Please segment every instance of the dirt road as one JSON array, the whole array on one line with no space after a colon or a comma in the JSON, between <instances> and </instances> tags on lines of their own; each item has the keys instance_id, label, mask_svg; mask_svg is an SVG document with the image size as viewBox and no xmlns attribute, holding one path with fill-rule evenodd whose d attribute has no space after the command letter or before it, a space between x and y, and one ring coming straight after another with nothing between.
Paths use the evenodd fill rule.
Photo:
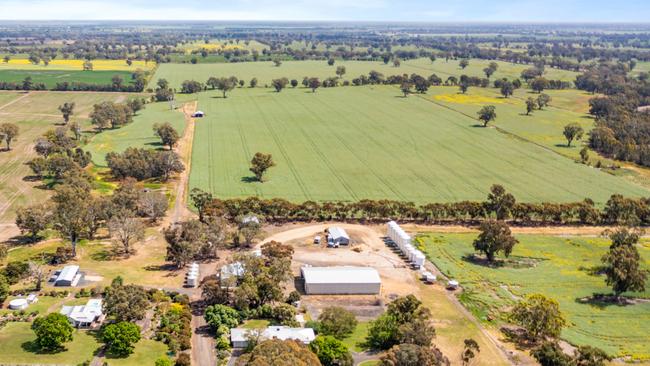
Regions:
<instances>
[{"instance_id":1,"label":"dirt road","mask_svg":"<svg viewBox=\"0 0 650 366\"><path fill-rule=\"evenodd\" d=\"M197 100L183 104L182 111L185 115L186 125L185 131L183 136L177 145L176 151L185 163L185 169L180 175L176 184L176 200L170 218L171 224L193 215L188 208L187 199L187 189L189 182L189 176L191 169L191 157L195 123L195 119L191 117L197 108Z\"/></svg>"}]
</instances>

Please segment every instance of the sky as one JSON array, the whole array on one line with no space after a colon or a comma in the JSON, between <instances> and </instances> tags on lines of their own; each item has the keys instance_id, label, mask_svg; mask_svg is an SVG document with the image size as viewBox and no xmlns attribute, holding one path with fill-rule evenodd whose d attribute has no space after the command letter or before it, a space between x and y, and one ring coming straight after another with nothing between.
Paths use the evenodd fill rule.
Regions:
<instances>
[{"instance_id":1,"label":"sky","mask_svg":"<svg viewBox=\"0 0 650 366\"><path fill-rule=\"evenodd\" d=\"M330 21L397 21L420 22L642 22L650 22L650 0L205 0L201 1L195 0L0 0L0 19L5 20L213 20Z\"/></svg>"}]
</instances>

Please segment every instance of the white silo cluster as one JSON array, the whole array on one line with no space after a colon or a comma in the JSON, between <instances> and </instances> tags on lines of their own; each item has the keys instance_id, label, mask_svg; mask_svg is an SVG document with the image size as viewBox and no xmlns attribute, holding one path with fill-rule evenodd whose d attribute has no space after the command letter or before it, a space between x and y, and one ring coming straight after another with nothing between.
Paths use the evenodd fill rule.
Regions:
<instances>
[{"instance_id":1,"label":"white silo cluster","mask_svg":"<svg viewBox=\"0 0 650 366\"><path fill-rule=\"evenodd\" d=\"M186 276L186 286L189 287L195 287L198 285L199 279L199 265L195 262L190 265L190 266Z\"/></svg>"},{"instance_id":2,"label":"white silo cluster","mask_svg":"<svg viewBox=\"0 0 650 366\"><path fill-rule=\"evenodd\" d=\"M387 223L387 236L396 244L400 251L411 263L414 267L419 268L424 265L425 255L419 250L412 245L412 239L394 220Z\"/></svg>"}]
</instances>

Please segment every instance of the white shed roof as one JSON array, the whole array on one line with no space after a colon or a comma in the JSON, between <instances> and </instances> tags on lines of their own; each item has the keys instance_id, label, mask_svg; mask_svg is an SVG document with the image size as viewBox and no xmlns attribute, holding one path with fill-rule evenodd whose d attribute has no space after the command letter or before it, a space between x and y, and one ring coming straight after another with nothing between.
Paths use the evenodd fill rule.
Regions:
<instances>
[{"instance_id":1,"label":"white shed roof","mask_svg":"<svg viewBox=\"0 0 650 366\"><path fill-rule=\"evenodd\" d=\"M63 280L72 282L77 274L79 270L79 266L77 265L68 265L63 268L59 274L56 279L57 282Z\"/></svg>"},{"instance_id":2,"label":"white shed roof","mask_svg":"<svg viewBox=\"0 0 650 366\"><path fill-rule=\"evenodd\" d=\"M89 299L86 305L80 306L63 306L60 313L75 321L87 323L92 322L96 319L95 318L102 315L102 299Z\"/></svg>"},{"instance_id":3,"label":"white shed roof","mask_svg":"<svg viewBox=\"0 0 650 366\"><path fill-rule=\"evenodd\" d=\"M292 328L284 326L270 326L263 330L261 337L265 339L272 339L274 338L282 340L294 339L306 344L309 343L315 339L315 334L313 328ZM230 330L231 342L242 342L247 341L247 335L254 330L243 328L232 328Z\"/></svg>"},{"instance_id":4,"label":"white shed roof","mask_svg":"<svg viewBox=\"0 0 650 366\"><path fill-rule=\"evenodd\" d=\"M302 267L302 273L306 283L314 284L319 283L382 283L378 273L374 268L368 267L336 266L330 267Z\"/></svg>"},{"instance_id":5,"label":"white shed roof","mask_svg":"<svg viewBox=\"0 0 650 366\"><path fill-rule=\"evenodd\" d=\"M344 238L349 240L349 237L347 233L343 228L337 227L330 227L328 230L329 236L334 239L340 238Z\"/></svg>"}]
</instances>

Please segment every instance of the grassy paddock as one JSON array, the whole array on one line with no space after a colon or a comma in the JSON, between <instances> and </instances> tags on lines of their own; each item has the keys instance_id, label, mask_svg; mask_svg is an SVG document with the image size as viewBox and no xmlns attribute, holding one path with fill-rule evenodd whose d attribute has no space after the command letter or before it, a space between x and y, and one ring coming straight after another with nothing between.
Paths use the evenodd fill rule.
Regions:
<instances>
[{"instance_id":1,"label":"grassy paddock","mask_svg":"<svg viewBox=\"0 0 650 366\"><path fill-rule=\"evenodd\" d=\"M31 77L34 84L44 83L47 88L54 88L58 82L76 82L100 85L107 85L112 83L111 80L113 76L118 75L127 83L131 80L131 72L125 71L77 71L55 70L6 69L0 68L0 80L8 82L22 83L26 77Z\"/></svg>"},{"instance_id":2,"label":"grassy paddock","mask_svg":"<svg viewBox=\"0 0 650 366\"><path fill-rule=\"evenodd\" d=\"M622 179L576 163L543 147L525 142L491 128L476 127L476 120L444 105L427 100L431 96L402 98L397 88L385 86L320 89L316 94L301 88L276 93L263 89L237 89L226 99L220 98L218 92L200 93L198 108L206 112L208 117L197 120L193 148L190 186L204 189L224 198L256 195L264 198L281 197L292 201L319 200L395 199L420 203L439 201L483 200L491 184L501 183L521 201L575 201L589 197L600 203L605 202L613 192L633 196L647 195L647 191ZM267 181L263 183L253 182L248 168L250 159L257 151L272 153L277 165L270 170ZM467 106L475 114L480 106ZM555 126L545 129L556 133ZM449 88L440 88L445 93L450 93Z\"/></svg>"},{"instance_id":3,"label":"grassy paddock","mask_svg":"<svg viewBox=\"0 0 650 366\"><path fill-rule=\"evenodd\" d=\"M204 82L211 76L228 76L233 75L248 82L255 76L259 81L259 86L270 85L272 79L284 77L301 81L304 76L324 78L334 77L337 66L345 66L347 71L342 80L351 80L363 74L368 74L372 69L382 73L386 76L416 73L427 77L434 72L444 80L451 76L458 77L463 74L474 76L484 77L483 69L488 65L490 61L472 59L469 66L464 70L459 67L457 60L444 61L438 59L434 64L428 59L421 59L403 61L400 67L394 67L391 63L387 64L375 61L347 61L337 60L333 66L329 66L326 61L284 61L280 67L275 67L272 62L255 62L204 64L160 64L148 87L155 87L157 79L166 78L173 87L180 88L181 83L185 80L194 80ZM520 76L521 71L531 66L502 62L496 62L500 65L498 70L491 79L506 77L512 79ZM573 81L578 73L548 68L545 76L550 79L559 79L569 81Z\"/></svg>"},{"instance_id":4,"label":"grassy paddock","mask_svg":"<svg viewBox=\"0 0 650 366\"><path fill-rule=\"evenodd\" d=\"M535 235L517 235L520 242L514 249L509 262L503 267L494 268L478 264L466 258L473 253L472 242L477 234L442 234L433 233L424 235L426 254L448 277L458 279L465 290L459 299L480 319L486 322L489 315L499 318L507 308L520 298L533 293L541 293L557 300L570 325L562 332L562 337L574 344L583 345L589 344L603 349L613 355L622 356L627 355L640 359L650 359L650 337L646 331L650 322L650 303L644 302L633 305L621 306L594 302L584 303L580 300L598 293L611 293L602 276L591 274L601 263L600 258L607 251L609 241L599 238L571 237L558 237ZM650 267L650 242L646 240L639 247L645 269ZM650 289L642 293L627 294L634 297L650 298Z\"/></svg>"}]
</instances>

